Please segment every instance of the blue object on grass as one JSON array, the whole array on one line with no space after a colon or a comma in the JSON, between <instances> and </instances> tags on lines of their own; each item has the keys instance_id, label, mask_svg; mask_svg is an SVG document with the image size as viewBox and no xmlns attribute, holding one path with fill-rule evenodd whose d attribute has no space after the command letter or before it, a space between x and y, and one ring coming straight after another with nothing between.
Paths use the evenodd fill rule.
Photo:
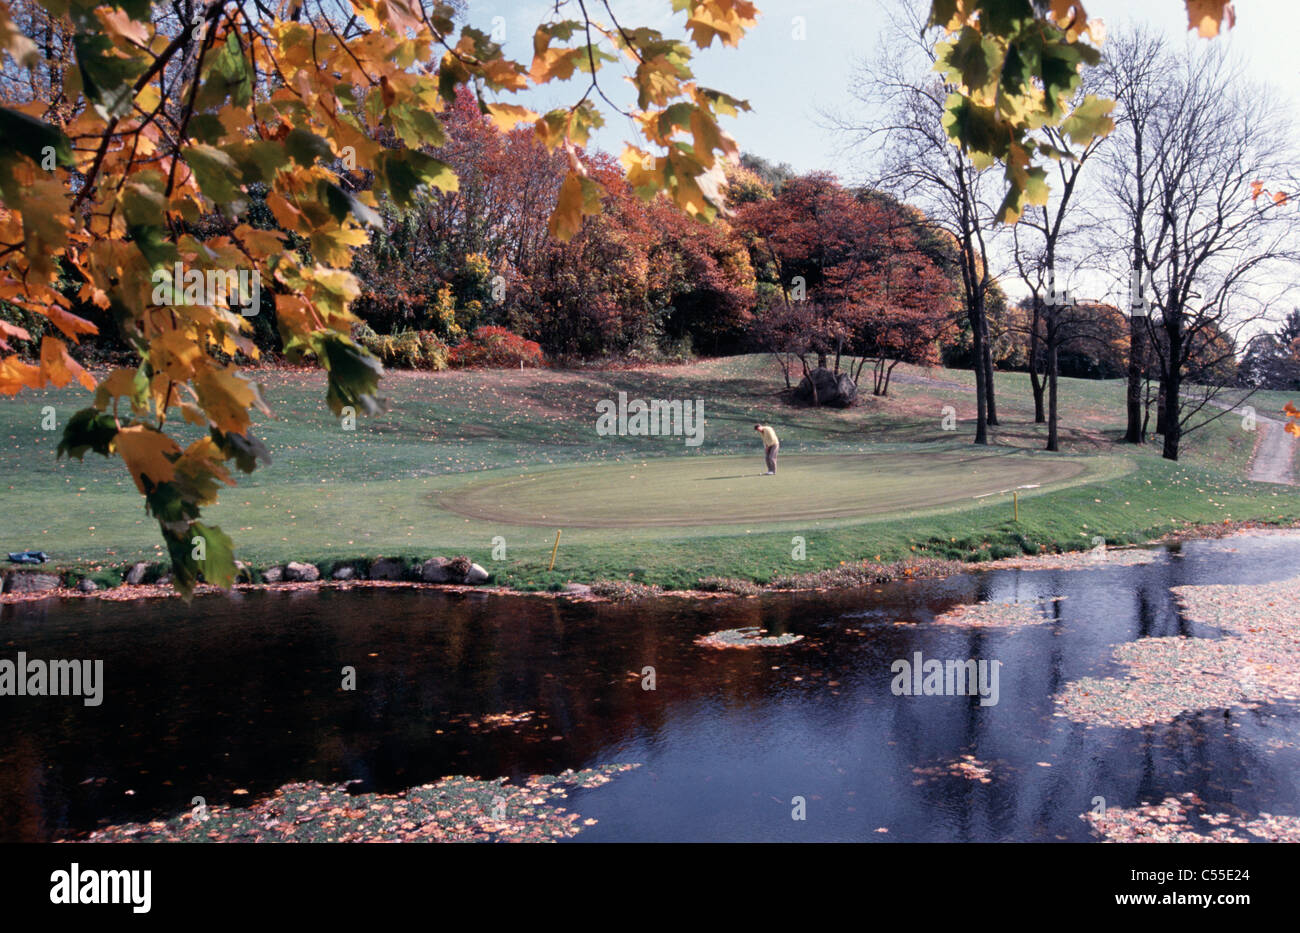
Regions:
<instances>
[{"instance_id":1,"label":"blue object on grass","mask_svg":"<svg viewBox=\"0 0 1300 933\"><path fill-rule=\"evenodd\" d=\"M24 564L42 564L49 560L49 556L44 551L29 551L20 552L12 552L8 553L8 560L13 563Z\"/></svg>"}]
</instances>

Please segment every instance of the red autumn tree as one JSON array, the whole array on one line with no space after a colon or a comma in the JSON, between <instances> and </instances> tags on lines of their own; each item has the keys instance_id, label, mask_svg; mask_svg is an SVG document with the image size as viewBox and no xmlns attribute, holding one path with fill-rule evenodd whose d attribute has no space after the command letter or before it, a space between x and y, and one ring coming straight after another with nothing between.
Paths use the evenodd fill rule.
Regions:
<instances>
[{"instance_id":1,"label":"red autumn tree","mask_svg":"<svg viewBox=\"0 0 1300 933\"><path fill-rule=\"evenodd\" d=\"M647 205L631 190L617 161L602 153L582 156L588 174L606 190L601 212L584 218L578 233L567 242L548 239L536 253L524 258L510 304L511 326L520 333L538 341L547 351L560 356L594 356L606 353L627 354L655 334L651 296L657 287L648 255L656 236Z\"/></svg>"},{"instance_id":2,"label":"red autumn tree","mask_svg":"<svg viewBox=\"0 0 1300 933\"><path fill-rule=\"evenodd\" d=\"M874 192L853 192L841 186L830 174L816 173L787 181L776 197L749 202L738 210L739 221L751 237L757 262L764 262L788 306L804 305L798 313L766 314L759 336L777 355L816 353L818 366L839 372L847 354L855 383L868 362L873 362L874 393L887 394L890 374L900 361L931 365L938 363L938 342L953 328L955 311L952 284L919 241L914 215L907 208Z\"/></svg>"},{"instance_id":3,"label":"red autumn tree","mask_svg":"<svg viewBox=\"0 0 1300 933\"><path fill-rule=\"evenodd\" d=\"M660 273L656 280L664 291L655 298L667 306L663 324L666 336L675 341L689 339L693 349L717 354L738 347L740 337L752 321L755 298L755 275L744 240L730 222L723 219L708 223L689 217L665 198L655 198L649 214L656 229L657 241L651 250L651 262Z\"/></svg>"},{"instance_id":4,"label":"red autumn tree","mask_svg":"<svg viewBox=\"0 0 1300 933\"><path fill-rule=\"evenodd\" d=\"M850 371L855 382L860 384L863 368L872 363L873 395L887 396L892 374L899 362L935 367L940 361L940 343L954 333L958 309L953 284L919 243L918 232L910 212L895 203L873 194L859 197L850 218L848 255L826 271L826 292L830 300L841 304L837 315L850 333L847 351L858 356Z\"/></svg>"}]
</instances>

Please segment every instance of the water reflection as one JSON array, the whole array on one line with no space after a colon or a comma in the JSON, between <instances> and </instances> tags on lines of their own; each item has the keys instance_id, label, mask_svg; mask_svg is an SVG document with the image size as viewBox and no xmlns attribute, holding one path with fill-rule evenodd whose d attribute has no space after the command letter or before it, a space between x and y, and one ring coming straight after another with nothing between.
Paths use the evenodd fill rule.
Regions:
<instances>
[{"instance_id":1,"label":"water reflection","mask_svg":"<svg viewBox=\"0 0 1300 933\"><path fill-rule=\"evenodd\" d=\"M836 593L700 602L666 599L634 606L572 605L538 597L501 598L394 589L236 596L128 604L84 600L0 606L0 657L103 658L105 703L90 709L74 698L0 698L0 841L33 840L187 810L196 794L213 802L250 801L292 780L357 781L356 789L389 792L451 774L518 777L616 761L644 763L605 787L572 795L573 808L600 821L578 840L1041 840L1090 838L1080 816L1099 795L1113 808L1191 790L1224 811L1296 813L1299 724L1294 708L1268 708L1227 721L1218 711L1139 730L1090 729L1053 715L1052 695L1077 677L1116 674L1109 646L1141 636L1213 635L1180 617L1169 589L1186 583L1263 583L1290 576L1300 564L1300 539L1277 536L1190 544L1149 564L1072 570L1000 571ZM889 664L920 651L927 658L1002 660L999 704L981 707L977 696L893 696ZM998 630L928 625L939 612L977 600L1045 602L1046 624ZM748 626L806 636L791 647L723 652L695 646L697 635ZM990 771L988 784L945 771L965 754ZM357 690L340 690L345 665L357 669ZM807 820L790 819L795 796L806 799ZM656 690L641 689L645 667L655 668ZM531 713L513 723L488 717Z\"/></svg>"}]
</instances>

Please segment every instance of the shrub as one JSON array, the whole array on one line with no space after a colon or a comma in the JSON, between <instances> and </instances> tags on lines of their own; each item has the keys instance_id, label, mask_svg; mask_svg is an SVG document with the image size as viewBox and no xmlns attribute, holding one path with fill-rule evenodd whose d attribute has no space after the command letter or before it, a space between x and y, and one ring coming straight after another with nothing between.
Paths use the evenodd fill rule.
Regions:
<instances>
[{"instance_id":1,"label":"shrub","mask_svg":"<svg viewBox=\"0 0 1300 933\"><path fill-rule=\"evenodd\" d=\"M434 333L445 335L449 338L457 338L463 335L464 330L457 321L456 303L450 286L442 285L426 309L425 322Z\"/></svg>"},{"instance_id":2,"label":"shrub","mask_svg":"<svg viewBox=\"0 0 1300 933\"><path fill-rule=\"evenodd\" d=\"M771 583L772 587L779 589L832 588L848 588L874 585L902 580L939 577L966 572L967 568L962 563L926 558L886 563L864 561L808 573L775 576Z\"/></svg>"},{"instance_id":3,"label":"shrub","mask_svg":"<svg viewBox=\"0 0 1300 933\"><path fill-rule=\"evenodd\" d=\"M602 580L591 583L591 591L593 595L619 602L632 600L660 595L662 591L660 587L628 581L614 580Z\"/></svg>"},{"instance_id":4,"label":"shrub","mask_svg":"<svg viewBox=\"0 0 1300 933\"><path fill-rule=\"evenodd\" d=\"M95 583L99 589L112 589L123 584L123 573L111 567L81 571L71 571L66 574L63 582L66 587L75 588L84 579L88 579Z\"/></svg>"},{"instance_id":5,"label":"shrub","mask_svg":"<svg viewBox=\"0 0 1300 933\"><path fill-rule=\"evenodd\" d=\"M419 369L423 362L420 332L408 330L393 336L392 359L385 363L395 368L412 369Z\"/></svg>"},{"instance_id":6,"label":"shrub","mask_svg":"<svg viewBox=\"0 0 1300 933\"><path fill-rule=\"evenodd\" d=\"M449 360L450 365L463 368L497 368L542 365L542 352L539 344L524 338L502 327L484 326L475 329L472 336L458 344L450 351Z\"/></svg>"},{"instance_id":7,"label":"shrub","mask_svg":"<svg viewBox=\"0 0 1300 933\"><path fill-rule=\"evenodd\" d=\"M376 332L368 323L361 322L353 325L352 332L352 336L355 341L364 346L374 341L378 336Z\"/></svg>"},{"instance_id":8,"label":"shrub","mask_svg":"<svg viewBox=\"0 0 1300 933\"><path fill-rule=\"evenodd\" d=\"M384 335L378 334L366 324L361 324L354 329L354 340L377 357L388 367L398 369L419 369L442 370L448 367L448 348L444 341L431 331L408 330L396 334Z\"/></svg>"},{"instance_id":9,"label":"shrub","mask_svg":"<svg viewBox=\"0 0 1300 933\"><path fill-rule=\"evenodd\" d=\"M757 595L762 592L762 588L749 581L734 578L716 577L707 577L699 580L696 586L698 590L709 592L722 592L745 596Z\"/></svg>"},{"instance_id":10,"label":"shrub","mask_svg":"<svg viewBox=\"0 0 1300 933\"><path fill-rule=\"evenodd\" d=\"M446 343L434 333L423 330L420 334L420 345L423 368L430 370L438 371L447 369L449 365L449 349Z\"/></svg>"}]
</instances>

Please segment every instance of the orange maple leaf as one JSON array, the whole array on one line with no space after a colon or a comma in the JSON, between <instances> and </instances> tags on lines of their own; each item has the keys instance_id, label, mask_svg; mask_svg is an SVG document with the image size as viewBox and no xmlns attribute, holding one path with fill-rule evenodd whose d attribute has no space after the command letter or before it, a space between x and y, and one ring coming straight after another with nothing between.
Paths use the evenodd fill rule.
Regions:
<instances>
[{"instance_id":1,"label":"orange maple leaf","mask_svg":"<svg viewBox=\"0 0 1300 933\"><path fill-rule=\"evenodd\" d=\"M86 370L69 355L63 341L45 335L41 341L40 362L42 374L45 380L61 389L74 379L87 389L95 389L96 381Z\"/></svg>"},{"instance_id":2,"label":"orange maple leaf","mask_svg":"<svg viewBox=\"0 0 1300 933\"><path fill-rule=\"evenodd\" d=\"M144 481L146 477L154 486L173 480L175 472L173 460L167 455L178 455L182 450L173 439L144 425L133 425L121 429L114 438L114 445L130 471L139 491L143 494L147 492Z\"/></svg>"},{"instance_id":3,"label":"orange maple leaf","mask_svg":"<svg viewBox=\"0 0 1300 933\"><path fill-rule=\"evenodd\" d=\"M1235 12L1232 5L1232 0L1187 0L1187 7L1189 23L1189 29L1197 29L1201 38L1212 38L1218 35L1225 20L1228 29L1235 25Z\"/></svg>"}]
</instances>

